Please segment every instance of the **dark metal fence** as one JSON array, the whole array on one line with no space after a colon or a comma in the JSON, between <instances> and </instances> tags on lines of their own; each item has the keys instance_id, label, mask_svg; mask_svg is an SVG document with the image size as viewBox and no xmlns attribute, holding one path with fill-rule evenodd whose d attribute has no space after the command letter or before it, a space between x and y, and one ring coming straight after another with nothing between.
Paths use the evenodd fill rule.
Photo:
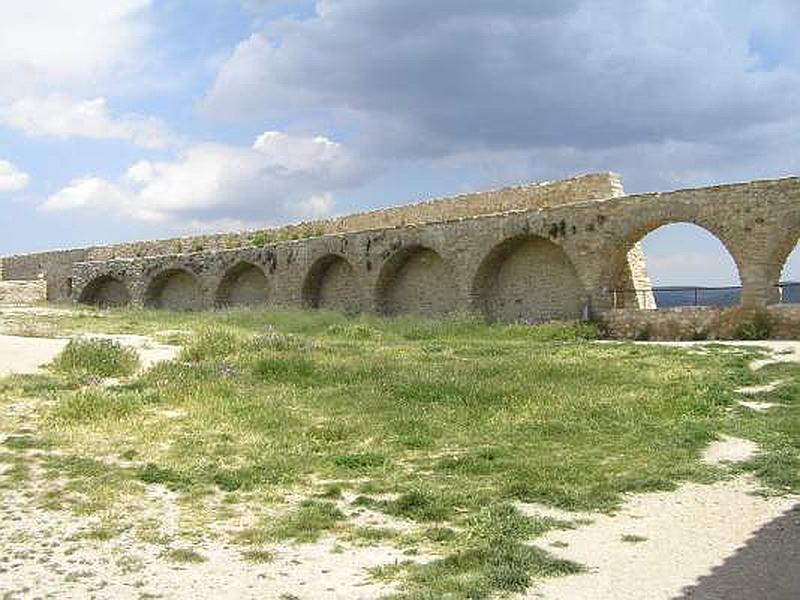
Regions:
<instances>
[{"instance_id":1,"label":"dark metal fence","mask_svg":"<svg viewBox=\"0 0 800 600\"><path fill-rule=\"evenodd\" d=\"M741 295L741 286L712 287L690 286L665 286L639 289L616 289L611 291L612 307L617 308L665 308L687 306L734 306L740 303ZM782 282L775 286L774 296L769 300L773 303L787 304L792 303L800 303L800 282Z\"/></svg>"}]
</instances>

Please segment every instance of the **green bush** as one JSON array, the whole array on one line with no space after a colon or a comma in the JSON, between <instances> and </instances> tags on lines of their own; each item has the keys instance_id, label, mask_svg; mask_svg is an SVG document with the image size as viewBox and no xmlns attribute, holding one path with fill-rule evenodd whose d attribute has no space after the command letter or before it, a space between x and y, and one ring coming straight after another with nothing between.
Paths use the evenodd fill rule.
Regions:
<instances>
[{"instance_id":1,"label":"green bush","mask_svg":"<svg viewBox=\"0 0 800 600\"><path fill-rule=\"evenodd\" d=\"M649 341L653 335L652 326L649 324L645 324L644 326L636 330L634 334L634 341Z\"/></svg>"},{"instance_id":2,"label":"green bush","mask_svg":"<svg viewBox=\"0 0 800 600\"><path fill-rule=\"evenodd\" d=\"M271 237L268 232L264 231L259 231L254 233L250 237L250 242L252 246L257 247L262 247L267 245L272 241Z\"/></svg>"},{"instance_id":3,"label":"green bush","mask_svg":"<svg viewBox=\"0 0 800 600\"><path fill-rule=\"evenodd\" d=\"M755 312L751 319L741 322L735 332L735 338L745 340L761 340L770 338L772 335L772 326L767 314L763 312Z\"/></svg>"},{"instance_id":4,"label":"green bush","mask_svg":"<svg viewBox=\"0 0 800 600\"><path fill-rule=\"evenodd\" d=\"M160 403L160 398L158 393L152 390L120 390L91 387L78 390L73 394L63 399L56 405L48 416L48 420L54 424L95 423L102 420L120 420L125 419L146 407Z\"/></svg>"},{"instance_id":5,"label":"green bush","mask_svg":"<svg viewBox=\"0 0 800 600\"><path fill-rule=\"evenodd\" d=\"M63 374L75 376L119 377L134 375L140 365L139 356L135 349L124 346L116 340L100 338L91 338L87 339L72 339L52 363L53 370Z\"/></svg>"},{"instance_id":6,"label":"green bush","mask_svg":"<svg viewBox=\"0 0 800 600\"><path fill-rule=\"evenodd\" d=\"M239 336L232 330L215 327L202 329L182 350L180 356L182 360L189 362L198 362L211 359L225 358L237 353L243 343Z\"/></svg>"}]
</instances>

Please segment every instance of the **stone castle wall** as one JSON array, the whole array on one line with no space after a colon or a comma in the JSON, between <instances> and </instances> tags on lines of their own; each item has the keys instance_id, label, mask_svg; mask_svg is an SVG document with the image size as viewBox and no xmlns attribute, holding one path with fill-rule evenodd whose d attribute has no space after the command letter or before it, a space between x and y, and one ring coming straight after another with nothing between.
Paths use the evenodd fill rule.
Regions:
<instances>
[{"instance_id":1,"label":"stone castle wall","mask_svg":"<svg viewBox=\"0 0 800 600\"><path fill-rule=\"evenodd\" d=\"M617 339L666 341L685 340L720 340L741 338L746 333L748 325L758 322L765 324L769 331L769 337L775 339L796 339L800 333L800 305L796 304L768 306L761 311L739 307L684 307L655 310L622 309L607 311L600 316L599 321L605 336Z\"/></svg>"},{"instance_id":2,"label":"stone castle wall","mask_svg":"<svg viewBox=\"0 0 800 600\"><path fill-rule=\"evenodd\" d=\"M668 223L685 222L697 224L714 234L728 250L737 266L742 284L742 310L761 310L773 301L782 266L800 235L800 178L790 178L639 195L619 196L613 175L591 176L598 187L584 199L562 195L546 201L545 186L566 189L576 181L487 193L485 203L474 200L486 213L321 235L297 240L265 241L243 247L95 260L81 259L70 266L71 300L102 305L131 305L183 309L197 309L234 305L331 308L348 312L415 313L432 316L462 312L479 313L491 321L536 321L592 317L610 320L609 331L623 328L627 319L682 320L688 313L671 316L670 311L652 310L654 304L639 242L648 232ZM778 315L783 334L795 327L791 309L769 309ZM497 197L535 206L497 212ZM437 217L432 207L408 209L421 220ZM56 254L60 273L70 257ZM642 290L620 300L619 290ZM458 206L457 199L441 201L446 206ZM697 319L706 319L706 313L699 309ZM616 195L594 198L609 191Z\"/></svg>"},{"instance_id":3,"label":"stone castle wall","mask_svg":"<svg viewBox=\"0 0 800 600\"><path fill-rule=\"evenodd\" d=\"M42 303L46 301L46 282L43 280L34 280L30 281L0 281L0 306L28 305Z\"/></svg>"},{"instance_id":4,"label":"stone castle wall","mask_svg":"<svg viewBox=\"0 0 800 600\"><path fill-rule=\"evenodd\" d=\"M581 201L622 195L622 186L619 176L611 172L579 176L568 180L538 183L486 192L465 194L450 198L438 199L312 222L295 224L273 229L185 237L168 239L130 242L94 247L18 255L0 259L0 279L13 280L32 280L42 278L48 281L48 300L55 302L67 302L71 296L70 280L72 265L79 262L228 250L319 236L432 222L516 210L543 208Z\"/></svg>"}]
</instances>

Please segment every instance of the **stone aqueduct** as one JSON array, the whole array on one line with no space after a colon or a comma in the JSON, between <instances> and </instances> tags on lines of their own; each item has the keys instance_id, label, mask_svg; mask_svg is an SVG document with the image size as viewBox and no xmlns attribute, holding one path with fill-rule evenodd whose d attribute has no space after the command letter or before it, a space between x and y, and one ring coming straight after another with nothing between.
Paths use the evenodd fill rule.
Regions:
<instances>
[{"instance_id":1,"label":"stone aqueduct","mask_svg":"<svg viewBox=\"0 0 800 600\"><path fill-rule=\"evenodd\" d=\"M694 223L719 238L736 263L742 284L741 307L756 309L770 305L786 258L796 245L800 231L800 178L760 181L662 193L623 195L618 178L612 174L594 174L563 181L468 195L335 219L317 224L312 237L277 242L244 235L232 240L221 236L131 244L10 257L2 260L4 279L47 278L49 299L110 306L127 304L160 308L199 309L235 305L324 308L350 312L439 315L458 312L480 313L491 321L535 321L603 315L611 312L614 290L648 289L649 279L638 242L649 232L667 223ZM617 295L613 309L639 310L654 307L648 294Z\"/></svg>"}]
</instances>

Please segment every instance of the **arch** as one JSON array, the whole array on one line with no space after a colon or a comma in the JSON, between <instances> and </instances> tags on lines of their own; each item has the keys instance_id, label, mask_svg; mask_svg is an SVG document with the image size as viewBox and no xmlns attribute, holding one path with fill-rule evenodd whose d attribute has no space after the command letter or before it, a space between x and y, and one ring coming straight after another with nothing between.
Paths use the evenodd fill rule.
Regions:
<instances>
[{"instance_id":1,"label":"arch","mask_svg":"<svg viewBox=\"0 0 800 600\"><path fill-rule=\"evenodd\" d=\"M437 252L427 246L415 245L400 249L385 262L378 279L376 289L376 303L378 311L386 315L415 314L430 316L441 316L453 311L459 304L458 288L447 264Z\"/></svg>"},{"instance_id":2,"label":"arch","mask_svg":"<svg viewBox=\"0 0 800 600\"><path fill-rule=\"evenodd\" d=\"M522 235L506 239L495 246L482 261L474 278L472 294L474 308L492 322L541 322L551 320L580 318L586 302L586 293L572 262L564 250L554 242L532 235Z\"/></svg>"},{"instance_id":3,"label":"arch","mask_svg":"<svg viewBox=\"0 0 800 600\"><path fill-rule=\"evenodd\" d=\"M781 249L779 252L783 259L780 263L780 276L769 283L774 286L775 293L771 295L770 301L785 304L796 304L800 303L800 240L795 233L790 239L794 239L794 242L791 246L791 250Z\"/></svg>"},{"instance_id":4,"label":"arch","mask_svg":"<svg viewBox=\"0 0 800 600\"><path fill-rule=\"evenodd\" d=\"M180 268L172 268L161 272L150 281L145 294L145 305L149 308L175 310L201 310L204 304L202 291L196 277L188 271Z\"/></svg>"},{"instance_id":5,"label":"arch","mask_svg":"<svg viewBox=\"0 0 800 600\"><path fill-rule=\"evenodd\" d=\"M92 305L102 308L108 308L121 307L129 305L131 301L131 295L126 284L120 279L111 275L102 275L91 280L84 288L79 298L79 302L83 304Z\"/></svg>"},{"instance_id":6,"label":"arch","mask_svg":"<svg viewBox=\"0 0 800 600\"><path fill-rule=\"evenodd\" d=\"M226 272L217 289L216 300L218 306L244 306L251 307L262 306L266 304L269 296L269 283L264 271L253 263L242 261L233 266Z\"/></svg>"},{"instance_id":7,"label":"arch","mask_svg":"<svg viewBox=\"0 0 800 600\"><path fill-rule=\"evenodd\" d=\"M613 294L613 306L620 308L664 308L699 305L708 306L730 306L739 304L741 299L741 269L735 254L731 251L716 227L694 220L659 220L637 228L629 235L612 260L613 274L609 287Z\"/></svg>"},{"instance_id":8,"label":"arch","mask_svg":"<svg viewBox=\"0 0 800 600\"><path fill-rule=\"evenodd\" d=\"M349 313L359 312L360 306L360 296L355 272L351 264L342 256L335 254L328 254L315 261L309 270L304 282L302 293L304 307L313 308L319 308Z\"/></svg>"}]
</instances>

